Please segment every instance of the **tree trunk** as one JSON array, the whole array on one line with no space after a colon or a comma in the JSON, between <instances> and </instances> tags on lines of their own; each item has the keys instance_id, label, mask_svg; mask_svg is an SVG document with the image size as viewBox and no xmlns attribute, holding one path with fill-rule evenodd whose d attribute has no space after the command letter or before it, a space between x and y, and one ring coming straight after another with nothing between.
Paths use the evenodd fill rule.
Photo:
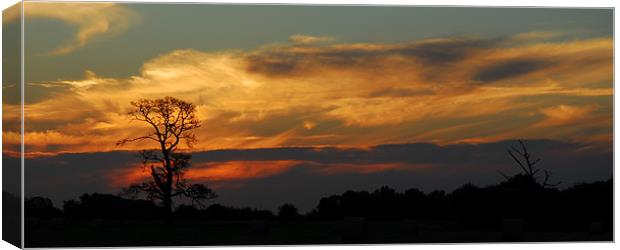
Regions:
<instances>
[{"instance_id":1,"label":"tree trunk","mask_svg":"<svg viewBox=\"0 0 620 250\"><path fill-rule=\"evenodd\" d=\"M166 176L164 194L164 199L163 199L165 211L166 215L165 214L167 224L172 224L172 189L173 175L171 163L169 153L170 152L166 150L164 142L161 143L162 151L164 158L165 162Z\"/></svg>"},{"instance_id":2,"label":"tree trunk","mask_svg":"<svg viewBox=\"0 0 620 250\"><path fill-rule=\"evenodd\" d=\"M170 192L166 192L165 195L164 200L163 198L165 213L165 220L167 224L170 224L172 221L172 204Z\"/></svg>"},{"instance_id":3,"label":"tree trunk","mask_svg":"<svg viewBox=\"0 0 620 250\"><path fill-rule=\"evenodd\" d=\"M163 199L165 210L167 223L170 224L172 221L172 173L169 167L168 170L166 176L166 180L164 194L164 199Z\"/></svg>"}]
</instances>

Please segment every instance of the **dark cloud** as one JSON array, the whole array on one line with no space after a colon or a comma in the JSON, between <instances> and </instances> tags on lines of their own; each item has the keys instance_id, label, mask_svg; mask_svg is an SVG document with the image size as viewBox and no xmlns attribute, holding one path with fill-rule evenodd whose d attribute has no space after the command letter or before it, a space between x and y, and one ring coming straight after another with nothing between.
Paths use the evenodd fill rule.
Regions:
<instances>
[{"instance_id":1,"label":"dark cloud","mask_svg":"<svg viewBox=\"0 0 620 250\"><path fill-rule=\"evenodd\" d=\"M484 144L458 144L442 146L426 143L381 145L365 149L327 147L323 148L302 147L298 148L276 148L233 150L219 150L193 153L195 163L239 161L267 161L296 160L298 164L279 174L252 179L235 179L218 181L210 184L218 184L219 202L235 205L259 206L272 209L285 202L296 202L304 210L311 209L321 196L342 192L348 189L373 189L385 184L400 189L414 187L429 191L435 189L450 190L469 182L480 185L497 183L503 179L496 171L510 174L517 173L518 169L507 155L506 150L514 141L504 141ZM79 154L64 154L56 156L26 159L25 184L27 195L42 195L52 198L59 207L64 200L75 198L85 192L99 192L116 193L120 187L111 186L110 182L118 171L128 170L140 160L131 152L114 152ZM612 152L584 151L585 145L547 140L526 141L533 156L542 158L541 167L552 171L554 180L562 181L564 187L574 183L611 178L613 169ZM414 164L431 164L437 167L425 169L393 169L368 173L351 171L327 173L321 171L338 164L345 164L352 167L383 163Z\"/></svg>"},{"instance_id":2,"label":"dark cloud","mask_svg":"<svg viewBox=\"0 0 620 250\"><path fill-rule=\"evenodd\" d=\"M474 80L479 81L486 82L490 82L507 79L524 75L546 68L554 64L551 61L537 58L532 59L516 59L499 62L495 64L490 64L489 67L483 69L475 74Z\"/></svg>"},{"instance_id":3,"label":"dark cloud","mask_svg":"<svg viewBox=\"0 0 620 250\"><path fill-rule=\"evenodd\" d=\"M271 76L286 76L291 75L300 70L300 66L301 56L293 53L268 53L270 54L253 55L246 57L247 65L247 70L251 72L257 72L265 74Z\"/></svg>"},{"instance_id":4,"label":"dark cloud","mask_svg":"<svg viewBox=\"0 0 620 250\"><path fill-rule=\"evenodd\" d=\"M354 44L341 44L319 47L314 47L301 49L293 44L271 49L264 50L246 57L247 71L258 73L273 77L291 76L311 74L325 67L345 69L364 66L369 67L384 67L382 60L392 56L400 56L410 61L410 65L401 65L403 66L423 68L444 66L448 64L457 62L483 50L495 47L505 39L457 38L449 38L445 39L436 39L400 44L368 44L364 45Z\"/></svg>"},{"instance_id":5,"label":"dark cloud","mask_svg":"<svg viewBox=\"0 0 620 250\"><path fill-rule=\"evenodd\" d=\"M505 151L514 142L510 141L504 141L495 143L481 144L456 144L441 146L430 143L396 144L377 145L369 149L355 148L324 147L320 148L308 147L294 147L228 150L216 150L193 154L196 162L206 162L249 161L297 160L328 164L348 163L357 164L386 163L433 163L449 165L467 164L471 163L482 164L476 162L481 158L489 159L498 156L503 159L505 155ZM583 145L566 143L550 140L537 140L528 143L532 151L544 151L552 149L564 152L578 149Z\"/></svg>"},{"instance_id":6,"label":"dark cloud","mask_svg":"<svg viewBox=\"0 0 620 250\"><path fill-rule=\"evenodd\" d=\"M481 38L453 37L440 39L429 39L415 42L392 44L383 43L363 44L335 44L320 46L301 47L292 44L260 50L245 57L248 71L265 75L269 77L299 77L331 72L345 72L350 71L356 74L369 74L369 76L398 72L404 77L409 73L418 75L428 82L440 82L453 81L489 83L526 75L541 70L562 64L605 65L609 63L609 56L597 54L581 58L577 61L555 58L548 58L524 49L524 54L508 57L501 54L511 49L521 49L520 45L527 44L527 41L514 40L514 37ZM475 63L472 78L454 79L447 72L458 72L461 68L468 69L460 62ZM505 59L490 59L495 55ZM481 60L478 55L484 55Z\"/></svg>"},{"instance_id":7,"label":"dark cloud","mask_svg":"<svg viewBox=\"0 0 620 250\"><path fill-rule=\"evenodd\" d=\"M451 39L443 39L427 41L413 44L389 51L392 53L414 57L425 65L443 65L459 61L484 49L491 49L498 45L503 39L487 39L465 38L455 38Z\"/></svg>"}]
</instances>

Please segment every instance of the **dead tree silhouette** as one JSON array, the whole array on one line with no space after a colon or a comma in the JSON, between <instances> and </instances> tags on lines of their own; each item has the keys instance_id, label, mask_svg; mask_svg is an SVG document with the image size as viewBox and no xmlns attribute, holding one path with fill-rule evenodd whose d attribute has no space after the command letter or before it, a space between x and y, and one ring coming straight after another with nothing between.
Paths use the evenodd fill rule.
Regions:
<instances>
[{"instance_id":1,"label":"dead tree silhouette","mask_svg":"<svg viewBox=\"0 0 620 250\"><path fill-rule=\"evenodd\" d=\"M522 140L517 140L520 146L520 150L514 146L511 146L507 151L511 158L515 161L525 177L531 178L533 180L538 183L544 188L550 187L554 187L560 184L562 182L550 183L549 182L552 175L550 171L536 167L536 165L542 160L539 158L533 159L531 154L529 153L525 144ZM539 174L542 169L543 173L543 178L542 182L539 182ZM511 178L500 171L499 172L502 176L508 180Z\"/></svg>"},{"instance_id":2,"label":"dead tree silhouette","mask_svg":"<svg viewBox=\"0 0 620 250\"><path fill-rule=\"evenodd\" d=\"M128 113L132 119L147 123L150 128L150 132L142 136L123 139L116 144L121 145L126 143L146 140L155 142L158 149L154 150L143 150L139 152L142 163L143 170L149 172L152 179L142 183L133 184L121 192L122 196L133 198L144 193L148 199L161 202L166 212L167 221L171 219L173 202L173 197L182 196L189 198L192 202L201 205L203 201L218 197L213 191L203 184L190 184L184 176L185 171L191 166L191 154L176 151L180 142L184 141L189 149L196 142L195 129L200 127L200 122L195 114L195 105L172 97L165 97L161 99L142 99L132 102L133 109Z\"/></svg>"}]
</instances>

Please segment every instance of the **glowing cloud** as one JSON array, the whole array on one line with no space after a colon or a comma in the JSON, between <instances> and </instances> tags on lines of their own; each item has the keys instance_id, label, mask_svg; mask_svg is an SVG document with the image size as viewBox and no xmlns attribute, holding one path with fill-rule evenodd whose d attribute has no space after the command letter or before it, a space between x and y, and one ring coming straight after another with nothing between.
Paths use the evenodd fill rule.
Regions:
<instances>
[{"instance_id":1,"label":"glowing cloud","mask_svg":"<svg viewBox=\"0 0 620 250\"><path fill-rule=\"evenodd\" d=\"M277 160L275 161L239 161L211 162L199 163L195 164L184 174L187 178L199 181L217 182L228 181L243 180L261 178L279 174L302 162L295 160ZM117 169L111 173L107 177L112 187L124 187L134 183L140 182L151 178L148 171L144 171L140 165Z\"/></svg>"},{"instance_id":2,"label":"glowing cloud","mask_svg":"<svg viewBox=\"0 0 620 250\"><path fill-rule=\"evenodd\" d=\"M573 123L579 122L584 119L589 117L593 111L595 111L598 107L593 105L587 106L576 106L560 105L558 106L541 109L540 112L546 116L546 118L538 123L537 123L532 126L537 127L549 127L565 125Z\"/></svg>"},{"instance_id":3,"label":"glowing cloud","mask_svg":"<svg viewBox=\"0 0 620 250\"><path fill-rule=\"evenodd\" d=\"M83 80L45 82L47 86L66 86L67 90L43 101L26 105L26 138L31 150L50 152L87 152L137 148L114 146L118 139L141 133L144 124L129 121L125 115L129 102L138 98L160 98L167 95L180 97L195 104L203 126L196 131L199 141L194 150L296 146L330 146L365 147L377 144L428 141L442 144L469 141L493 141L514 138L582 139L611 133L609 122L612 93L612 38L549 42L549 35L532 33L503 38L447 38L398 43L344 43L328 42L299 44L299 40L308 40L302 36L291 37L292 43L270 45L248 51L232 50L213 52L190 50L176 50L144 62L139 75L126 78L106 78L87 70ZM597 131L573 125L569 122L589 112L594 113ZM545 130L559 124L572 129L552 131ZM540 121L540 113L547 119ZM539 114L536 118L527 114Z\"/></svg>"},{"instance_id":4,"label":"glowing cloud","mask_svg":"<svg viewBox=\"0 0 620 250\"><path fill-rule=\"evenodd\" d=\"M315 36L303 35L299 34L301 35L293 35L289 37L289 41L293 43L294 44L302 45L307 44L312 44L324 42L328 42L334 40L334 38L333 37L325 36Z\"/></svg>"}]
</instances>

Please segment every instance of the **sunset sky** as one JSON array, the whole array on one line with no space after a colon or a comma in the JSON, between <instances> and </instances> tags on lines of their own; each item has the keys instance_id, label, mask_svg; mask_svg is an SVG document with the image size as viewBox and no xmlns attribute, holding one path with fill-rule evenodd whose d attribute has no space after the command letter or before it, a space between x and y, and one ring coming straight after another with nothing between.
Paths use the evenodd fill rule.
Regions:
<instances>
[{"instance_id":1,"label":"sunset sky","mask_svg":"<svg viewBox=\"0 0 620 250\"><path fill-rule=\"evenodd\" d=\"M369 189L384 185L426 188L452 188L469 181L486 185L501 180L495 169L517 172L504 150L516 138L529 139L558 178L574 182L611 177L613 128L613 9L457 8L333 6L264 6L185 4L46 3L25 2L25 99L26 188L30 193L68 199L85 192L115 192L129 183L147 177L129 151L156 147L146 142L116 146L117 140L145 133L146 126L126 116L133 99L172 96L194 103L203 126L196 130L198 142L194 147L194 165L188 177L211 184L226 203L268 207L288 201L284 198L270 202L246 199L258 195L249 188L278 191L293 182L301 183L297 190L312 190L312 182L351 183L347 185L326 184L313 198L350 189ZM18 122L19 96L3 96L4 123ZM20 134L5 125L3 133L4 154L15 156ZM80 179L53 194L41 179L51 175L55 184ZM15 15L4 13L4 30L18 29ZM19 81L3 79L3 92L18 90ZM60 167L76 169L66 176L52 174ZM315 206L310 197L298 198L289 197Z\"/></svg>"}]
</instances>

